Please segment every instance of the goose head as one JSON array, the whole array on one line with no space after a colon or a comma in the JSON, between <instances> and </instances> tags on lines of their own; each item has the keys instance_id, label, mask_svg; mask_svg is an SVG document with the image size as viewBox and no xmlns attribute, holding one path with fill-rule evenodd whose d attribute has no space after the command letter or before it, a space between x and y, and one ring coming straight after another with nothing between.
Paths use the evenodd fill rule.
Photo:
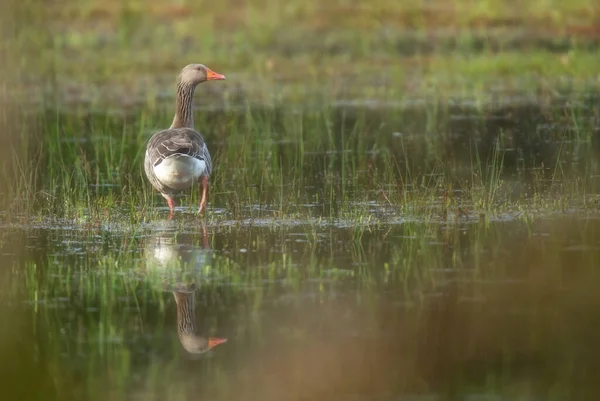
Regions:
<instances>
[{"instance_id":1,"label":"goose head","mask_svg":"<svg viewBox=\"0 0 600 401\"><path fill-rule=\"evenodd\" d=\"M179 82L190 85L197 85L203 82L210 80L225 80L225 76L217 73L202 64L189 64L183 68L179 76Z\"/></svg>"}]
</instances>

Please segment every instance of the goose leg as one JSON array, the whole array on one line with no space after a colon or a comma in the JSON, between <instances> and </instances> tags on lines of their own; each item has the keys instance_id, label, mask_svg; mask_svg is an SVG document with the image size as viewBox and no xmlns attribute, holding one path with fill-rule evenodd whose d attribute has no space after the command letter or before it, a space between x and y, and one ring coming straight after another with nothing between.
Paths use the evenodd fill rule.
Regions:
<instances>
[{"instance_id":1,"label":"goose leg","mask_svg":"<svg viewBox=\"0 0 600 401\"><path fill-rule=\"evenodd\" d=\"M199 209L198 213L201 214L205 211L207 202L207 193L209 184L208 181L208 177L206 176L202 176L201 178L202 190L202 195Z\"/></svg>"},{"instance_id":2,"label":"goose leg","mask_svg":"<svg viewBox=\"0 0 600 401\"><path fill-rule=\"evenodd\" d=\"M169 195L165 194L161 194L166 200L168 204L170 211L169 215L169 219L172 219L175 209L176 203L174 198Z\"/></svg>"},{"instance_id":3,"label":"goose leg","mask_svg":"<svg viewBox=\"0 0 600 401\"><path fill-rule=\"evenodd\" d=\"M175 209L176 204L175 200L171 197L167 197L167 202L170 209L173 212Z\"/></svg>"},{"instance_id":4,"label":"goose leg","mask_svg":"<svg viewBox=\"0 0 600 401\"><path fill-rule=\"evenodd\" d=\"M172 197L168 196L166 196L166 198L168 205L170 209L168 219L171 220L174 218L174 215L176 203L174 199Z\"/></svg>"}]
</instances>

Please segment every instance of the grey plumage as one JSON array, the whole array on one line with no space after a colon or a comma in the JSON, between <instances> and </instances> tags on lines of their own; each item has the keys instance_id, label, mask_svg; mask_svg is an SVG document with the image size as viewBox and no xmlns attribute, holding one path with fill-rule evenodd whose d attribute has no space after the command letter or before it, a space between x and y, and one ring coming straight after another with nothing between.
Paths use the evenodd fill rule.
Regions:
<instances>
[{"instance_id":1,"label":"grey plumage","mask_svg":"<svg viewBox=\"0 0 600 401\"><path fill-rule=\"evenodd\" d=\"M212 172L212 163L210 154L207 146L201 134L193 129L187 128L172 128L155 133L148 142L144 165L146 174L152 185L161 193L171 195L178 193L181 190L170 188L161 182L156 176L154 172L154 168L164 161L167 157L181 155L193 157L206 163L208 177Z\"/></svg>"}]
</instances>

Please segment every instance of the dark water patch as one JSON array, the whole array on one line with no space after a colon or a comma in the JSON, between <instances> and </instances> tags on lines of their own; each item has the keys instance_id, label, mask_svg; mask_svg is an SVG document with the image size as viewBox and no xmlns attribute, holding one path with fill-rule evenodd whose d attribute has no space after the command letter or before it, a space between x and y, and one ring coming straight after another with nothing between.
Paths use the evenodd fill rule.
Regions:
<instances>
[{"instance_id":1,"label":"dark water patch","mask_svg":"<svg viewBox=\"0 0 600 401\"><path fill-rule=\"evenodd\" d=\"M465 31L460 33L443 31L425 34L408 33L398 38L396 44L396 48L399 54L407 56L418 54L439 54L463 52L467 54L492 53L508 51L527 52L543 51L555 53L565 53L575 48L583 50L593 50L598 48L600 43L595 37L589 37L574 41L572 35L559 36L548 32L534 32L518 29L504 30L490 31L482 33Z\"/></svg>"},{"instance_id":2,"label":"dark water patch","mask_svg":"<svg viewBox=\"0 0 600 401\"><path fill-rule=\"evenodd\" d=\"M365 39L371 55L386 56L393 54L408 57L417 55L464 54L494 53L506 51L529 52L543 51L557 53L564 53L574 49L585 51L592 51L598 48L600 41L593 35L581 37L574 41L572 35L557 34L549 31L536 31L520 28L501 28L481 30L469 30L443 29L422 31L416 30L398 30L388 26L383 26L378 29L374 29L369 37ZM326 54L330 56L362 55L364 48L355 45L358 38L352 35L331 35L326 42L309 36L301 40L291 40L290 37L298 34L295 30L281 31L274 36L274 40L264 45L269 49L286 57L298 57L298 54Z\"/></svg>"}]
</instances>

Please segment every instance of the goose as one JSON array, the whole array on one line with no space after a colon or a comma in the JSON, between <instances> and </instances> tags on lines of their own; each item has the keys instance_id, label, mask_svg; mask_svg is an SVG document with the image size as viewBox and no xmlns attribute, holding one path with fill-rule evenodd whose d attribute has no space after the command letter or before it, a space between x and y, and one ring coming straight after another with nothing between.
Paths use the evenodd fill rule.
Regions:
<instances>
[{"instance_id":1,"label":"goose","mask_svg":"<svg viewBox=\"0 0 600 401\"><path fill-rule=\"evenodd\" d=\"M196 182L200 181L202 188L202 195L198 212L200 215L206 210L209 179L212 170L211 157L205 141L201 134L194 128L192 104L195 89L198 84L211 80L224 80L225 76L217 73L202 64L189 64L183 68L177 79L176 109L172 124L168 129L154 133L148 142L144 162L145 173L152 186L165 198L172 214L175 209L176 203L174 197L180 192L189 188Z\"/></svg>"}]
</instances>

